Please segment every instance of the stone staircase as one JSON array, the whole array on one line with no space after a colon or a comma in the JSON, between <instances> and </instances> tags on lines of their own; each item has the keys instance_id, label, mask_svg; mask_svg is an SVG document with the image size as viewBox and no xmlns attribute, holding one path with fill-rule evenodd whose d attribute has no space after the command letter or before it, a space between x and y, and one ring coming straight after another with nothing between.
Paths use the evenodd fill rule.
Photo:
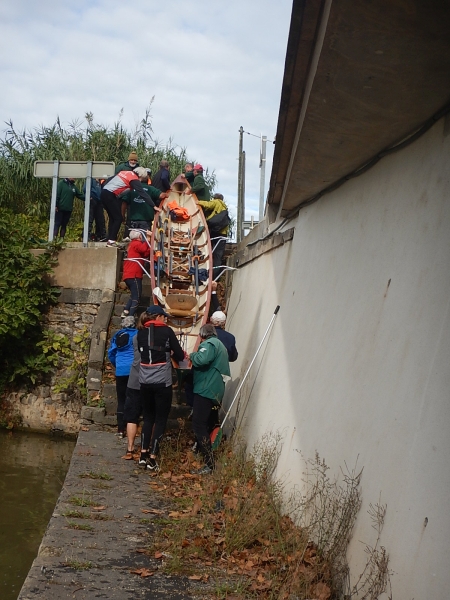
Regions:
<instances>
[{"instance_id":1,"label":"stone staircase","mask_svg":"<svg viewBox=\"0 0 450 600\"><path fill-rule=\"evenodd\" d=\"M82 425L116 427L117 425L116 415L117 401L115 383L103 380L99 393L104 406L99 407L95 406L85 406L82 410ZM185 404L184 392L176 388L173 392L172 408L169 417L167 426L167 430L176 430L180 428L180 424L178 419L182 419L186 422L186 426L190 428L190 421L188 424L188 418L191 408ZM105 347L107 350L111 339L119 330L121 326L121 315L129 298L129 293L127 289L115 292L114 304ZM152 304L151 283L149 277L144 274L142 295L136 315L140 315L148 306ZM105 351L104 365L108 364L108 359Z\"/></svg>"}]
</instances>

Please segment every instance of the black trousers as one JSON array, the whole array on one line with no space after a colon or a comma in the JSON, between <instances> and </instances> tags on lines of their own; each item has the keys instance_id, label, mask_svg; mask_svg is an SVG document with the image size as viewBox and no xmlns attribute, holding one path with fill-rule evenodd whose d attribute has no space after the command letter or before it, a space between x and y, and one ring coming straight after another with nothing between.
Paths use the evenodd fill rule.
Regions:
<instances>
[{"instance_id":1,"label":"black trousers","mask_svg":"<svg viewBox=\"0 0 450 600\"><path fill-rule=\"evenodd\" d=\"M101 202L109 217L108 232L107 239L116 241L122 221L121 206L121 202L113 193L108 190L103 189L101 193Z\"/></svg>"},{"instance_id":2,"label":"black trousers","mask_svg":"<svg viewBox=\"0 0 450 600\"><path fill-rule=\"evenodd\" d=\"M204 458L206 465L213 469L214 467L214 457L211 447L210 434L218 422L218 407L214 405L211 399L202 396L198 394L194 394L193 407L193 418L192 423L193 429L198 445L200 451Z\"/></svg>"},{"instance_id":3,"label":"black trousers","mask_svg":"<svg viewBox=\"0 0 450 600\"><path fill-rule=\"evenodd\" d=\"M150 386L141 386L141 396L144 422L142 432L142 451L157 455L159 450L160 441L165 431L172 401L172 386L164 387L154 387Z\"/></svg>"},{"instance_id":4,"label":"black trousers","mask_svg":"<svg viewBox=\"0 0 450 600\"><path fill-rule=\"evenodd\" d=\"M226 239L222 239L218 240L216 239L211 242L213 249L214 247L213 254L213 267L214 269L213 274L213 278L217 279L219 275L221 275L224 269L215 268L223 265L223 258L226 246Z\"/></svg>"},{"instance_id":5,"label":"black trousers","mask_svg":"<svg viewBox=\"0 0 450 600\"><path fill-rule=\"evenodd\" d=\"M126 396L127 385L129 377L128 374L124 376L116 376L116 384L117 406L117 418L118 432L122 432L125 431L126 425L124 418L124 411Z\"/></svg>"}]
</instances>

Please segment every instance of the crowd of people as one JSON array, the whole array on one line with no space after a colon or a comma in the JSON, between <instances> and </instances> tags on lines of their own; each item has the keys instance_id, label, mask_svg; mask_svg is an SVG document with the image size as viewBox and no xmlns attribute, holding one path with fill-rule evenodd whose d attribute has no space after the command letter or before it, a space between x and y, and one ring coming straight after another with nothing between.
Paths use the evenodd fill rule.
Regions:
<instances>
[{"instance_id":1,"label":"crowd of people","mask_svg":"<svg viewBox=\"0 0 450 600\"><path fill-rule=\"evenodd\" d=\"M214 468L214 454L211 447L211 433L219 421L219 410L230 373L229 363L235 361L238 355L234 336L225 330L226 317L217 298L217 282L212 282L210 321L200 329L201 342L197 351L187 355L182 349L174 332L166 323L168 316L163 307L158 305L150 306L134 321L142 292L142 281L150 251L149 239L155 213L170 191L170 167L167 161L161 161L159 169L152 178L150 170L139 166L136 153L131 152L127 161L118 165L114 177L91 189L91 225L95 222L97 236L105 239L110 246L117 244L117 236L122 222L126 222L127 258L124 262L123 279L130 291L130 297L122 313L122 327L112 338L107 354L115 369L116 381L118 434L127 439L127 450L124 459L132 460L136 452L135 444L139 425L142 420L139 465L153 472L159 471L158 458L161 440L166 428L172 402L172 359L177 362L188 360L191 366L190 374L186 379L186 399L192 407L193 448L203 457L204 465L193 472L202 475L211 473ZM185 194L195 193L204 212L213 243L213 267L221 267L229 224L228 212L221 193L211 197L201 164L186 163L183 175L189 184ZM92 203L105 209L109 217L108 232L101 222L97 223L96 214L92 209ZM216 219L222 212L228 218ZM216 270L213 278L217 279L220 273Z\"/></svg>"}]
</instances>

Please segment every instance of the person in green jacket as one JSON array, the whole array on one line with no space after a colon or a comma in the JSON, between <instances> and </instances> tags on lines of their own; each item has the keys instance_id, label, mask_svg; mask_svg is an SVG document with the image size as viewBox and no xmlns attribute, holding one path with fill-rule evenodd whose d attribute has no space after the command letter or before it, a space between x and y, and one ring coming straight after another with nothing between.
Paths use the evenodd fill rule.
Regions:
<instances>
[{"instance_id":1,"label":"person in green jacket","mask_svg":"<svg viewBox=\"0 0 450 600\"><path fill-rule=\"evenodd\" d=\"M133 151L129 153L128 161L126 162L121 163L116 167L115 172L115 174L117 174L121 171L132 171L137 167L139 166L137 153Z\"/></svg>"},{"instance_id":2,"label":"person in green jacket","mask_svg":"<svg viewBox=\"0 0 450 600\"><path fill-rule=\"evenodd\" d=\"M205 460L205 465L193 474L210 474L214 467L214 456L211 448L210 433L218 421L218 413L225 390L225 383L230 377L230 370L227 350L221 341L217 339L216 331L213 325L207 324L201 327L200 332L201 341L197 352L191 353L189 357L192 363L194 384L193 418L192 425L199 449Z\"/></svg>"},{"instance_id":3,"label":"person in green jacket","mask_svg":"<svg viewBox=\"0 0 450 600\"><path fill-rule=\"evenodd\" d=\"M144 200L137 191L129 190L121 196L122 202L122 208L121 208L123 220L126 218L127 229L137 229L150 230L154 217L154 209L149 205ZM152 199L156 206L159 206L162 201L169 195L163 192L147 183L142 182L142 187Z\"/></svg>"},{"instance_id":4,"label":"person in green jacket","mask_svg":"<svg viewBox=\"0 0 450 600\"><path fill-rule=\"evenodd\" d=\"M207 185L203 176L203 168L201 164L196 164L193 168L194 179L192 180L190 191L189 189L185 190L186 195L187 194L195 193L199 201L200 200L210 200L210 191L208 185Z\"/></svg>"},{"instance_id":5,"label":"person in green jacket","mask_svg":"<svg viewBox=\"0 0 450 600\"><path fill-rule=\"evenodd\" d=\"M57 186L56 205L54 232L54 238L58 237L58 231L61 238L64 238L66 230L73 208L75 196L76 197L84 201L85 196L75 185L73 178L60 179Z\"/></svg>"}]
</instances>

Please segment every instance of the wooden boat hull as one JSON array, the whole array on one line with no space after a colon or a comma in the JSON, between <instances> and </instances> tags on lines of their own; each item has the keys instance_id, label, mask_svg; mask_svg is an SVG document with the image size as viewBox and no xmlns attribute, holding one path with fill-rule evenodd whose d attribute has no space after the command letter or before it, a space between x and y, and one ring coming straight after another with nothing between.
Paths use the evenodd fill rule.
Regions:
<instances>
[{"instance_id":1,"label":"wooden boat hull","mask_svg":"<svg viewBox=\"0 0 450 600\"><path fill-rule=\"evenodd\" d=\"M168 324L174 331L182 347L188 354L196 350L200 342L199 333L201 326L207 322L210 304L211 284L213 277L211 244L206 220L195 194L184 194L189 185L183 177L179 176L173 182L169 196L160 206L161 212L155 214L151 240L150 270L152 290L159 288L161 292L160 296L152 295L155 305L163 301L165 310L169 315ZM186 210L188 220L178 220L168 206L175 202L180 207ZM188 365L181 365L184 369Z\"/></svg>"}]
</instances>

